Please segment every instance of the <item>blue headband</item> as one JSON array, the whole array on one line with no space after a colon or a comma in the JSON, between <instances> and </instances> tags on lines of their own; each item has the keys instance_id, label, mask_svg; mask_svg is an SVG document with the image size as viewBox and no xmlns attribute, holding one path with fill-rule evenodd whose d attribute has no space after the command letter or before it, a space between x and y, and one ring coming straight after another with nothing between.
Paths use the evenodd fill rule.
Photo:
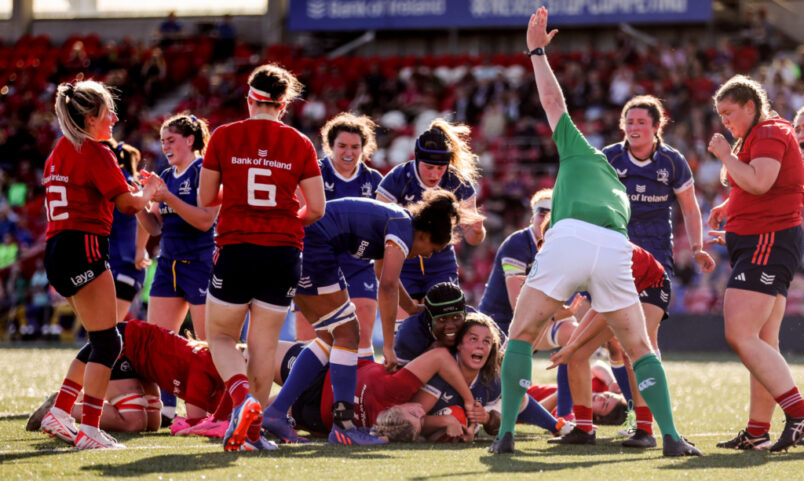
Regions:
<instances>
[{"instance_id":1,"label":"blue headband","mask_svg":"<svg viewBox=\"0 0 804 481\"><path fill-rule=\"evenodd\" d=\"M416 161L424 162L429 164L440 165L449 165L453 155L451 151L433 150L429 150L421 147L419 139L416 140L415 157Z\"/></svg>"}]
</instances>

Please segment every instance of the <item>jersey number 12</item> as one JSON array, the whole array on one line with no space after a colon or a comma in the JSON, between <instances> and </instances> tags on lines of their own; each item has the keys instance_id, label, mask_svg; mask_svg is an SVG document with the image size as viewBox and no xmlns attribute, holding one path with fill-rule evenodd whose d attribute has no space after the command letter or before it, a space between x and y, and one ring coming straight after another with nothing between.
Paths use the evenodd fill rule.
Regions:
<instances>
[{"instance_id":1,"label":"jersey number 12","mask_svg":"<svg viewBox=\"0 0 804 481\"><path fill-rule=\"evenodd\" d=\"M58 199L48 200L46 195L46 212L48 221L59 221L69 219L69 212L66 211L59 214L55 214L55 210L61 207L65 207L68 205L66 187L62 186L52 185L47 188L47 193L58 195Z\"/></svg>"}]
</instances>

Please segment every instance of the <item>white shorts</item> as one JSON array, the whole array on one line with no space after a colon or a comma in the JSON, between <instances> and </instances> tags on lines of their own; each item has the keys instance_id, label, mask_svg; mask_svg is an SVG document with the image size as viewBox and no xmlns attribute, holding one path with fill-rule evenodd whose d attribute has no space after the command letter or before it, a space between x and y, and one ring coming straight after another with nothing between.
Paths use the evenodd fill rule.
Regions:
<instances>
[{"instance_id":1,"label":"white shorts","mask_svg":"<svg viewBox=\"0 0 804 481\"><path fill-rule=\"evenodd\" d=\"M536 289L554 299L566 301L577 291L588 291L592 297L592 308L601 313L614 311L630 306L639 302L632 271L632 245L624 235L615 231L575 219L562 219L547 231L542 249L538 252L526 282L529 287Z\"/></svg>"}]
</instances>

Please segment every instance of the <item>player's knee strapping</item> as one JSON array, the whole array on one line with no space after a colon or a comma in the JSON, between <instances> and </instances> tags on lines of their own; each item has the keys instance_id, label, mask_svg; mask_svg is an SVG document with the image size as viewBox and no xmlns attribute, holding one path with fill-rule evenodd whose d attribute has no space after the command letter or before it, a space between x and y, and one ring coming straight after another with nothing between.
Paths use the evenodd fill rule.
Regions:
<instances>
[{"instance_id":1,"label":"player's knee strapping","mask_svg":"<svg viewBox=\"0 0 804 481\"><path fill-rule=\"evenodd\" d=\"M320 318L313 326L317 330L326 330L331 333L336 328L349 322L357 322L356 311L355 305L351 302L346 302L346 303Z\"/></svg>"},{"instance_id":2,"label":"player's knee strapping","mask_svg":"<svg viewBox=\"0 0 804 481\"><path fill-rule=\"evenodd\" d=\"M152 394L148 394L144 396L146 403L146 411L149 413L155 412L156 413L160 413L162 408L162 403L160 397Z\"/></svg>"},{"instance_id":3,"label":"player's knee strapping","mask_svg":"<svg viewBox=\"0 0 804 481\"><path fill-rule=\"evenodd\" d=\"M139 393L128 393L117 396L109 401L120 413L135 412L144 413L147 408L148 402L145 396Z\"/></svg>"},{"instance_id":4,"label":"player's knee strapping","mask_svg":"<svg viewBox=\"0 0 804 481\"><path fill-rule=\"evenodd\" d=\"M122 339L116 327L113 327L105 330L88 332L88 336L91 347L91 351L88 358L88 362L98 363L111 368L119 356L122 350Z\"/></svg>"},{"instance_id":5,"label":"player's knee strapping","mask_svg":"<svg viewBox=\"0 0 804 481\"><path fill-rule=\"evenodd\" d=\"M550 327L548 334L546 337L547 341L552 348L560 348L558 337L561 328L565 322L571 322L565 319L553 322Z\"/></svg>"}]
</instances>

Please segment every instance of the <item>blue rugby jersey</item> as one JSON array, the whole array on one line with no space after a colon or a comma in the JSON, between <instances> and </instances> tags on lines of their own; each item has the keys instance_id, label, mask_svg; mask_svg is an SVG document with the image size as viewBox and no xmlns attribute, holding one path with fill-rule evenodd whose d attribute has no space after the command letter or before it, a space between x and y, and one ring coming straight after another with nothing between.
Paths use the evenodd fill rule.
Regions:
<instances>
[{"instance_id":1,"label":"blue rugby jersey","mask_svg":"<svg viewBox=\"0 0 804 481\"><path fill-rule=\"evenodd\" d=\"M350 178L346 178L340 175L332 165L331 160L327 157L319 160L319 164L324 184L324 188L327 201L347 197L363 197L373 199L378 186L382 180L382 175L376 170L369 167L362 163L358 164L356 173Z\"/></svg>"},{"instance_id":2,"label":"blue rugby jersey","mask_svg":"<svg viewBox=\"0 0 804 481\"><path fill-rule=\"evenodd\" d=\"M431 328L427 315L425 311L421 311L403 320L396 331L394 339L394 350L400 365L403 366L428 350L436 340ZM476 312L476 309L471 306L467 305L466 308L467 313Z\"/></svg>"},{"instance_id":3,"label":"blue rugby jersey","mask_svg":"<svg viewBox=\"0 0 804 481\"><path fill-rule=\"evenodd\" d=\"M378 171L367 166L362 162L358 164L356 173L350 178L346 178L339 174L333 166L329 157L318 160L321 172L327 201L350 197L367 198L374 199L376 190L382 179L382 175ZM355 259L347 254L339 255L338 260L345 277L349 282L353 275L371 267L371 262L369 261Z\"/></svg>"},{"instance_id":4,"label":"blue rugby jersey","mask_svg":"<svg viewBox=\"0 0 804 481\"><path fill-rule=\"evenodd\" d=\"M536 239L530 226L513 233L507 237L499 247L495 256L493 268L478 308L479 311L492 317L496 320L507 319L509 323L513 316L513 310L510 305L505 280L512 276L527 276L533 264L535 256L538 251Z\"/></svg>"},{"instance_id":5,"label":"blue rugby jersey","mask_svg":"<svg viewBox=\"0 0 804 481\"><path fill-rule=\"evenodd\" d=\"M421 389L438 398L438 400L428 414L435 414L445 408L452 406L459 406L464 408L464 403L459 393L450 385L439 376L437 374L425 384ZM501 378L497 376L487 384L482 381L479 376L475 378L470 386L471 391L475 400L480 402L485 407L490 407L496 404L501 398Z\"/></svg>"},{"instance_id":6,"label":"blue rugby jersey","mask_svg":"<svg viewBox=\"0 0 804 481\"><path fill-rule=\"evenodd\" d=\"M199 260L208 261L211 257L214 247L214 225L208 231L200 231L185 221L170 207L164 203L159 203L159 211L163 220L161 241L160 246L161 250L160 257L176 260ZM174 167L167 168L160 175L169 191L190 205L197 206L197 196L201 167L203 159L198 158L181 174L177 175Z\"/></svg>"},{"instance_id":7,"label":"blue rugby jersey","mask_svg":"<svg viewBox=\"0 0 804 481\"><path fill-rule=\"evenodd\" d=\"M129 267L134 268L136 252L136 243L137 221L136 216L123 214L115 206L113 214L113 219L111 231L109 237L110 248L109 255L109 260L110 266L115 269L121 267ZM131 183L133 179L131 175L126 170L121 168L121 170L127 182Z\"/></svg>"},{"instance_id":8,"label":"blue rugby jersey","mask_svg":"<svg viewBox=\"0 0 804 481\"><path fill-rule=\"evenodd\" d=\"M664 267L667 272L672 274L674 270L673 261L672 227L671 222L673 206L676 200L676 194L693 186L693 177L689 166L683 155L668 145L660 143L651 158L643 162L635 159L630 155L624 141L604 147L603 151L609 162L615 169L621 182L625 185L631 206L631 217L628 226L629 240L649 251Z\"/></svg>"},{"instance_id":9,"label":"blue rugby jersey","mask_svg":"<svg viewBox=\"0 0 804 481\"><path fill-rule=\"evenodd\" d=\"M395 334L394 341L394 350L400 366L403 366L411 361L426 351L435 342L435 338L433 334L425 310L404 319Z\"/></svg>"},{"instance_id":10,"label":"blue rugby jersey","mask_svg":"<svg viewBox=\"0 0 804 481\"><path fill-rule=\"evenodd\" d=\"M305 228L305 232L326 238L336 254L347 253L357 260L383 259L386 240L390 240L399 245L407 256L413 243L414 231L410 213L398 206L371 199L359 198L344 198L327 202L325 215L315 223ZM310 258L305 251L304 263L315 262L315 258Z\"/></svg>"},{"instance_id":11,"label":"blue rugby jersey","mask_svg":"<svg viewBox=\"0 0 804 481\"><path fill-rule=\"evenodd\" d=\"M377 193L398 204L403 206L420 201L424 192L427 188L420 180L415 161L409 161L395 167L385 176L377 189ZM426 276L431 272L442 272L446 270L453 270L457 277L458 267L455 252L452 246L448 246L447 248L434 254L429 259L423 259L424 275ZM450 166L437 186L453 193L459 201L464 201L473 197L476 193L474 186L462 182L456 173L454 167ZM403 271L407 273L421 275L422 269L419 259L411 259L406 261Z\"/></svg>"}]
</instances>

